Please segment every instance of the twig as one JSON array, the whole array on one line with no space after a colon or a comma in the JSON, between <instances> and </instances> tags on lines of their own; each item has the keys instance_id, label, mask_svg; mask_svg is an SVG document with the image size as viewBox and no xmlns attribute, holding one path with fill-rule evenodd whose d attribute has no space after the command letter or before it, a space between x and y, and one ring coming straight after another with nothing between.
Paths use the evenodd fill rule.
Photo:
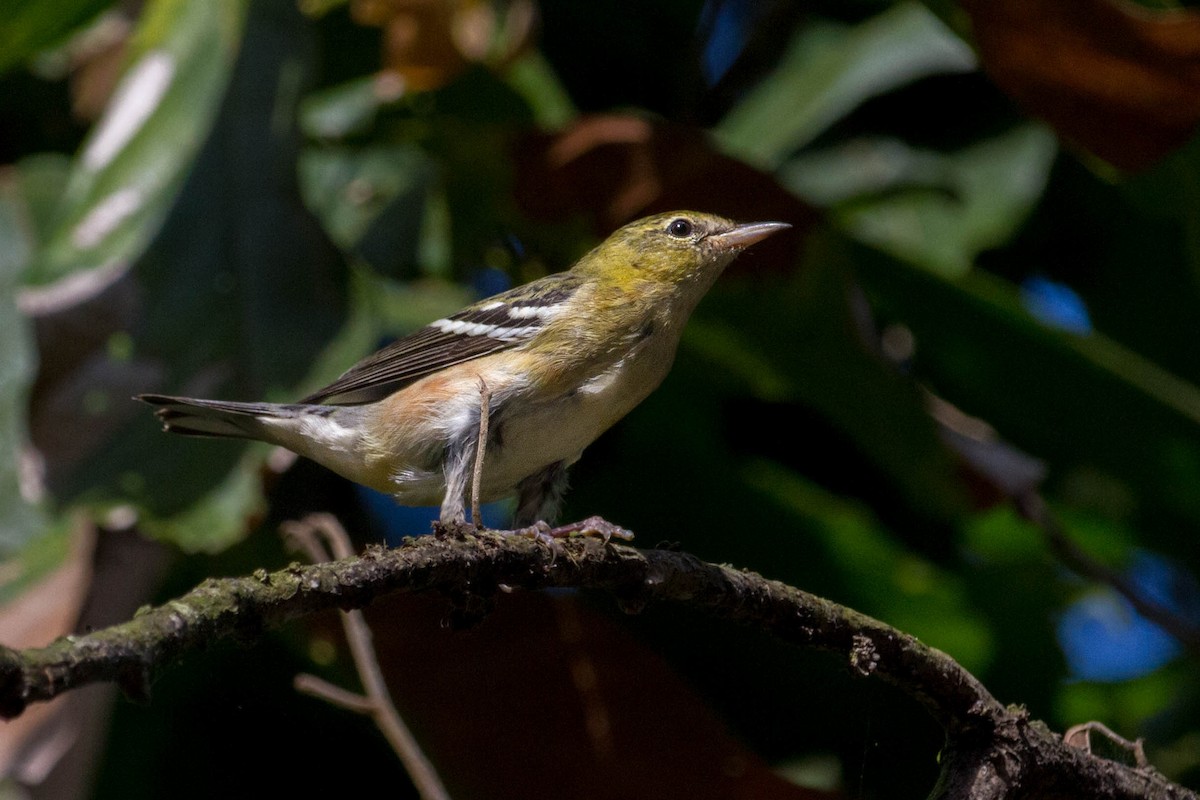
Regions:
<instances>
[{"instance_id":1,"label":"twig","mask_svg":"<svg viewBox=\"0 0 1200 800\"><path fill-rule=\"evenodd\" d=\"M1091 736L1092 731L1098 733L1114 745L1130 754L1138 768L1145 768L1149 766L1144 747L1144 741L1140 738L1131 741L1119 735L1099 721L1091 721L1073 726L1064 733L1063 738L1066 743L1089 753L1094 752Z\"/></svg>"},{"instance_id":2,"label":"twig","mask_svg":"<svg viewBox=\"0 0 1200 800\"><path fill-rule=\"evenodd\" d=\"M346 710L365 715L371 715L375 710L375 704L371 699L331 683L311 674L303 673L296 676L293 682L294 688L299 692L325 701Z\"/></svg>"},{"instance_id":3,"label":"twig","mask_svg":"<svg viewBox=\"0 0 1200 800\"><path fill-rule=\"evenodd\" d=\"M295 682L296 689L319 697L345 708L369 715L397 754L423 800L451 800L432 763L427 758L396 708L388 690L373 645L373 635L361 612L355 609L339 612L352 656L366 693L365 697L337 687L311 675L298 675ZM354 554L350 538L335 517L329 514L311 514L302 521L285 523L284 531L294 541L300 544L317 564L330 559L316 536L323 536L336 559L352 558Z\"/></svg>"},{"instance_id":4,"label":"twig","mask_svg":"<svg viewBox=\"0 0 1200 800\"><path fill-rule=\"evenodd\" d=\"M472 520L477 528L483 528L481 509L480 493L484 458L488 434L489 424L491 391L481 376L479 380L480 394L480 415L478 436L475 460L473 466L472 491Z\"/></svg>"}]
</instances>

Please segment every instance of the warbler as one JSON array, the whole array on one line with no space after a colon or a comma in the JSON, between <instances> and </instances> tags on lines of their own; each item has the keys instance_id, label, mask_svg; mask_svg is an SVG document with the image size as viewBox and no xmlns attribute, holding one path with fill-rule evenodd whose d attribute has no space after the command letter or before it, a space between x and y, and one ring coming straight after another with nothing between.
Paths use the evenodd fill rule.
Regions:
<instances>
[{"instance_id":1,"label":"warbler","mask_svg":"<svg viewBox=\"0 0 1200 800\"><path fill-rule=\"evenodd\" d=\"M235 402L146 394L136 398L155 406L166 431L188 435L261 440L282 446L323 465L349 479L393 496L400 505L440 505L441 525L463 525L476 454L482 452L477 503L517 496L514 526L553 521L566 485L566 471L591 443L650 394L668 374L686 320L721 272L743 249L790 225L779 222L739 224L712 214L683 211L647 217L624 226L581 258L573 267L482 300L394 342L356 364L333 383L294 404ZM482 408L487 408L485 446L479 448Z\"/></svg>"}]
</instances>

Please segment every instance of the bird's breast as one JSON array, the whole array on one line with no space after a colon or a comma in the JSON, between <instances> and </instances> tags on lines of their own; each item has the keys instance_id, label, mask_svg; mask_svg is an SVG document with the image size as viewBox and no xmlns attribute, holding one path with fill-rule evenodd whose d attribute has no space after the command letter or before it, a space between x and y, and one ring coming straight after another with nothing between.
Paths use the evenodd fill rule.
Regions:
<instances>
[{"instance_id":1,"label":"bird's breast","mask_svg":"<svg viewBox=\"0 0 1200 800\"><path fill-rule=\"evenodd\" d=\"M522 479L550 464L560 461L572 464L585 448L635 407L659 385L669 370L674 355L674 342L667 342L667 347L648 339L644 346L639 344L621 358L603 365L568 390L556 393L513 398L497 412L498 442L490 443L484 466L485 482L495 495L502 496Z\"/></svg>"}]
</instances>

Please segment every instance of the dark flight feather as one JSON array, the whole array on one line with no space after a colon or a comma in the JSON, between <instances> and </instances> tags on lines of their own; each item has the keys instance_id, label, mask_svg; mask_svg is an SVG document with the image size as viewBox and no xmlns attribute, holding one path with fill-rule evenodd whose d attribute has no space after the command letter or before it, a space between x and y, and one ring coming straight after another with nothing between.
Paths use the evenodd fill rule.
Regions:
<instances>
[{"instance_id":1,"label":"dark flight feather","mask_svg":"<svg viewBox=\"0 0 1200 800\"><path fill-rule=\"evenodd\" d=\"M302 404L353 405L376 402L414 382L443 369L520 345L532 337L545 321L545 317L524 313L522 309L553 306L563 302L577 290L583 281L569 274L552 276L486 299L400 339L358 362L334 382L303 399ZM485 334L443 330L447 321L466 327L474 325L514 330L514 336L496 337Z\"/></svg>"}]
</instances>

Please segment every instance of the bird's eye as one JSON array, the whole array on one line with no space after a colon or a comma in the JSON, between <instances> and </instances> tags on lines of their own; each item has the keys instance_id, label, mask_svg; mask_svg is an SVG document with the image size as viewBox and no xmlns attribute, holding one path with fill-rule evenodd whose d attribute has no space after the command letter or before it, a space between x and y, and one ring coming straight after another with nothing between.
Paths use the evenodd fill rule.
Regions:
<instances>
[{"instance_id":1,"label":"bird's eye","mask_svg":"<svg viewBox=\"0 0 1200 800\"><path fill-rule=\"evenodd\" d=\"M672 237L679 238L687 238L693 234L694 226L690 221L680 218L672 221L667 227L667 231Z\"/></svg>"}]
</instances>

